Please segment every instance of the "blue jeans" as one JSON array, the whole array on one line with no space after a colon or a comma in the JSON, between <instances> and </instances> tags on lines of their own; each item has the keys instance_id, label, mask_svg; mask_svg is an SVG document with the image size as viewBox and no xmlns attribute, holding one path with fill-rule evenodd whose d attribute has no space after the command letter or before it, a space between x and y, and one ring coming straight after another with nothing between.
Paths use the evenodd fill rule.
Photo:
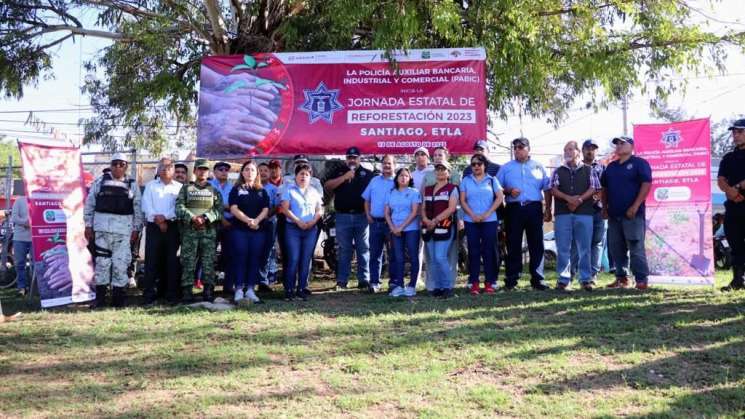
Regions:
<instances>
[{"instance_id":1,"label":"blue jeans","mask_svg":"<svg viewBox=\"0 0 745 419\"><path fill-rule=\"evenodd\" d=\"M506 286L516 286L523 268L522 257L522 244L523 232L526 237L530 259L529 266L531 278L531 285L541 284L544 279L544 260L543 211L542 202L533 202L524 205L508 203L505 210L506 217L505 224L507 240L506 281Z\"/></svg>"},{"instance_id":2,"label":"blue jeans","mask_svg":"<svg viewBox=\"0 0 745 419\"><path fill-rule=\"evenodd\" d=\"M356 251L357 259L357 279L361 282L370 282L369 266L368 223L365 214L352 214L336 213L336 237L339 248L339 262L337 266L337 283L341 285L346 285L350 276L353 247Z\"/></svg>"},{"instance_id":3,"label":"blue jeans","mask_svg":"<svg viewBox=\"0 0 745 419\"><path fill-rule=\"evenodd\" d=\"M592 238L590 246L591 263L591 273L594 278L600 272L603 260L603 253L607 246L606 234L608 225L607 220L603 219L600 210L593 215L593 227ZM577 269L578 257L575 245L572 242L571 259L571 273L573 277Z\"/></svg>"},{"instance_id":4,"label":"blue jeans","mask_svg":"<svg viewBox=\"0 0 745 419\"><path fill-rule=\"evenodd\" d=\"M456 229L451 229L450 239L437 241L432 239L425 243L429 264L427 268L432 279L434 289L454 289L455 279L452 274L452 267L449 253L453 239L453 231Z\"/></svg>"},{"instance_id":5,"label":"blue jeans","mask_svg":"<svg viewBox=\"0 0 745 419\"><path fill-rule=\"evenodd\" d=\"M648 275L648 266L646 258L645 245L646 224L645 219L643 214L638 214L635 218L630 220L625 217L609 217L608 228L608 246L615 265L617 278L627 277L629 263L637 283L646 283Z\"/></svg>"},{"instance_id":6,"label":"blue jeans","mask_svg":"<svg viewBox=\"0 0 745 419\"><path fill-rule=\"evenodd\" d=\"M577 250L579 265L573 265L578 267L580 273L579 277L582 284L588 283L591 279L592 273L590 262L590 247L593 231L593 215L580 215L579 214L564 214L556 215L555 220L555 239L557 251L557 271L560 284L568 284L571 280L571 272L570 259L573 248Z\"/></svg>"},{"instance_id":7,"label":"blue jeans","mask_svg":"<svg viewBox=\"0 0 745 419\"><path fill-rule=\"evenodd\" d=\"M14 239L13 244L14 260L17 276L17 288L22 289L28 287L26 276L26 264L30 251L31 253L32 242L28 241L15 241Z\"/></svg>"},{"instance_id":8,"label":"blue jeans","mask_svg":"<svg viewBox=\"0 0 745 419\"><path fill-rule=\"evenodd\" d=\"M263 252L261 258L261 265L259 273L260 277L260 282L264 284L269 284L269 275L277 272L276 259L275 243L277 235L277 217L271 217L266 223L264 230L265 234Z\"/></svg>"},{"instance_id":9,"label":"blue jeans","mask_svg":"<svg viewBox=\"0 0 745 419\"><path fill-rule=\"evenodd\" d=\"M260 281L259 272L263 262L262 256L263 256L266 232L262 230L252 230L240 228L233 228L230 234L232 248L230 252L231 258L229 262L231 264L230 269L233 275L235 289L252 288Z\"/></svg>"},{"instance_id":10,"label":"blue jeans","mask_svg":"<svg viewBox=\"0 0 745 419\"><path fill-rule=\"evenodd\" d=\"M390 283L392 288L400 286L404 286L404 277L406 254L408 254L411 267L409 286L416 287L417 277L419 273L419 256L420 234L419 230L401 232L401 236L392 235L392 244L393 256L389 262L391 274L391 279Z\"/></svg>"},{"instance_id":11,"label":"blue jeans","mask_svg":"<svg viewBox=\"0 0 745 419\"><path fill-rule=\"evenodd\" d=\"M469 280L470 284L479 283L479 277L482 258L484 267L485 284L495 285L497 281L497 254L496 250L498 221L477 223L465 222L465 227L468 250L468 258Z\"/></svg>"},{"instance_id":12,"label":"blue jeans","mask_svg":"<svg viewBox=\"0 0 745 419\"><path fill-rule=\"evenodd\" d=\"M317 226L307 230L302 230L293 223L287 222L285 234L285 248L287 251L287 271L284 277L284 287L286 295L300 294L302 290L307 288L311 264L317 236Z\"/></svg>"},{"instance_id":13,"label":"blue jeans","mask_svg":"<svg viewBox=\"0 0 745 419\"><path fill-rule=\"evenodd\" d=\"M375 220L369 227L370 259L369 265L370 279L370 284L380 284L380 279L382 275L383 255L383 251L385 248L389 259L389 270L391 265L390 261L392 253L390 246L391 241L390 236L391 236L389 228L387 224L384 220Z\"/></svg>"}]
</instances>

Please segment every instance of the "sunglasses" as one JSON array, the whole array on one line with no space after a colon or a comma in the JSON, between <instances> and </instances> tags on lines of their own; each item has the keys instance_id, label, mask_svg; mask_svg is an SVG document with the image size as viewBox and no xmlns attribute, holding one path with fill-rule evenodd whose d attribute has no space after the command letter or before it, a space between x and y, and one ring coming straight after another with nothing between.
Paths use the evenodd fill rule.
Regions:
<instances>
[{"instance_id":1,"label":"sunglasses","mask_svg":"<svg viewBox=\"0 0 745 419\"><path fill-rule=\"evenodd\" d=\"M111 166L116 167L123 167L127 166L127 162L121 161L115 161L111 163Z\"/></svg>"},{"instance_id":2,"label":"sunglasses","mask_svg":"<svg viewBox=\"0 0 745 419\"><path fill-rule=\"evenodd\" d=\"M523 145L514 145L512 148L515 150L521 150L525 148L525 146Z\"/></svg>"},{"instance_id":3,"label":"sunglasses","mask_svg":"<svg viewBox=\"0 0 745 419\"><path fill-rule=\"evenodd\" d=\"M473 167L482 166L485 164L483 162L479 161L475 161L471 163L472 168Z\"/></svg>"}]
</instances>

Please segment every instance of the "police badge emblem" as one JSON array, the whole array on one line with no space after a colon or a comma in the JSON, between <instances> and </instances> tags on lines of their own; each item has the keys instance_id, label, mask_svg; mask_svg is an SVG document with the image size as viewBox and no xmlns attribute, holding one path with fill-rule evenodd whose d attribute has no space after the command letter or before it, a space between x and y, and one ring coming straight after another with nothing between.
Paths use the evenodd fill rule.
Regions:
<instances>
[{"instance_id":1,"label":"police badge emblem","mask_svg":"<svg viewBox=\"0 0 745 419\"><path fill-rule=\"evenodd\" d=\"M324 82L320 82L315 90L307 89L303 90L305 99L304 104L298 109L308 114L309 123L312 124L321 119L330 124L333 123L333 113L339 111L344 108L338 100L339 93L339 89L328 89Z\"/></svg>"},{"instance_id":2,"label":"police badge emblem","mask_svg":"<svg viewBox=\"0 0 745 419\"><path fill-rule=\"evenodd\" d=\"M674 130L673 128L669 128L668 130L663 132L661 137L661 141L664 145L666 149L673 148L677 148L682 140L681 131L679 130Z\"/></svg>"}]
</instances>

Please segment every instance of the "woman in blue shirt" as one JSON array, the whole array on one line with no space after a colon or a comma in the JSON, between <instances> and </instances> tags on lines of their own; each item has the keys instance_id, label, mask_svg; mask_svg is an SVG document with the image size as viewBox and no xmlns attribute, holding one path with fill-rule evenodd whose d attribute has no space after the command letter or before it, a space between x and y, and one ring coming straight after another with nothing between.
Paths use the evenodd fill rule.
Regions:
<instances>
[{"instance_id":1,"label":"woman in blue shirt","mask_svg":"<svg viewBox=\"0 0 745 419\"><path fill-rule=\"evenodd\" d=\"M285 300L290 301L297 297L305 301L308 297L307 288L309 273L318 229L317 224L322 214L322 197L316 189L310 186L311 174L311 167L307 164L299 164L295 169L295 184L288 184L281 197L281 203L282 211L287 219L285 238L285 246L287 253L287 271L284 276Z\"/></svg>"},{"instance_id":2,"label":"woman in blue shirt","mask_svg":"<svg viewBox=\"0 0 745 419\"><path fill-rule=\"evenodd\" d=\"M245 298L254 303L262 303L253 290L259 281L259 271L263 264L262 258L265 240L265 221L269 213L270 199L268 193L262 186L256 163L252 161L247 161L242 165L238 179L229 194L228 200L230 211L233 216L232 222L234 227L230 236L232 245L231 254L232 259L231 263L235 280L235 289L234 300L237 302Z\"/></svg>"},{"instance_id":3,"label":"woman in blue shirt","mask_svg":"<svg viewBox=\"0 0 745 419\"><path fill-rule=\"evenodd\" d=\"M484 293L494 294L497 280L497 229L498 223L496 210L503 201L502 188L498 180L484 172L487 161L483 155L475 154L471 159L472 173L464 178L461 183L460 203L463 210L468 249L468 257L470 292L473 296L480 293L479 276L482 258L484 263L485 281Z\"/></svg>"},{"instance_id":4,"label":"woman in blue shirt","mask_svg":"<svg viewBox=\"0 0 745 419\"><path fill-rule=\"evenodd\" d=\"M421 196L418 190L414 189L413 178L407 168L401 168L396 173L394 180L395 187L387 194L385 209L385 217L392 235L392 247L394 255L390 263L392 289L390 294L393 298L402 296L413 297L416 293L416 283L419 267L419 249L420 237L419 206L421 202ZM409 286L404 287L404 266L406 252L409 256L411 267Z\"/></svg>"}]
</instances>

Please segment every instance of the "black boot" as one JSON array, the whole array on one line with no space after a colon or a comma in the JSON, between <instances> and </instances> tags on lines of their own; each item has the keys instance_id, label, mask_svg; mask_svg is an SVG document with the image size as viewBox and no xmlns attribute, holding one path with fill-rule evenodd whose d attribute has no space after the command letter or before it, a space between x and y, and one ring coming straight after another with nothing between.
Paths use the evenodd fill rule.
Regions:
<instances>
[{"instance_id":1,"label":"black boot","mask_svg":"<svg viewBox=\"0 0 745 419\"><path fill-rule=\"evenodd\" d=\"M112 287L112 306L116 308L122 308L126 306L126 293L124 287Z\"/></svg>"},{"instance_id":2,"label":"black boot","mask_svg":"<svg viewBox=\"0 0 745 419\"><path fill-rule=\"evenodd\" d=\"M182 289L181 302L186 305L190 304L194 302L194 298L193 294L192 287L191 285L187 286L184 286Z\"/></svg>"},{"instance_id":3,"label":"black boot","mask_svg":"<svg viewBox=\"0 0 745 419\"><path fill-rule=\"evenodd\" d=\"M725 286L726 287L721 288L721 291L726 292L732 291L741 290L745 289L745 267L739 266L741 267L733 267L733 278L729 285Z\"/></svg>"},{"instance_id":4,"label":"black boot","mask_svg":"<svg viewBox=\"0 0 745 419\"><path fill-rule=\"evenodd\" d=\"M210 302L214 302L215 297L214 296L214 285L210 284L204 284L203 291L203 301Z\"/></svg>"},{"instance_id":5,"label":"black boot","mask_svg":"<svg viewBox=\"0 0 745 419\"><path fill-rule=\"evenodd\" d=\"M100 309L105 307L106 303L106 297L108 286L104 285L96 285L96 297L94 301L90 304L89 309Z\"/></svg>"}]
</instances>

